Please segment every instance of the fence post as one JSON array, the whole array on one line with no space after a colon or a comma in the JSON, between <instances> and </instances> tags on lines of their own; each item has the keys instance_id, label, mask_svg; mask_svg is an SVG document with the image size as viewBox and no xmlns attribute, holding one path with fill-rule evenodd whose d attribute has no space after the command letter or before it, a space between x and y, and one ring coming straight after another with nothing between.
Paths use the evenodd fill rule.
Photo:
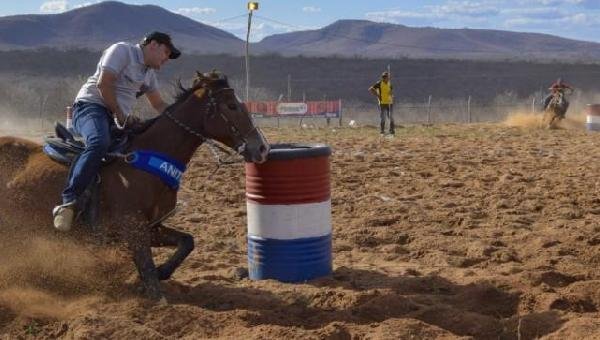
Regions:
<instances>
[{"instance_id":1,"label":"fence post","mask_svg":"<svg viewBox=\"0 0 600 340\"><path fill-rule=\"evenodd\" d=\"M337 100L339 101L339 127L342 127L342 117L343 113L342 108L342 103L341 99Z\"/></svg>"},{"instance_id":2,"label":"fence post","mask_svg":"<svg viewBox=\"0 0 600 340\"><path fill-rule=\"evenodd\" d=\"M535 107L536 99L534 95L532 102L532 106L531 111L533 113L535 113Z\"/></svg>"},{"instance_id":3,"label":"fence post","mask_svg":"<svg viewBox=\"0 0 600 340\"><path fill-rule=\"evenodd\" d=\"M467 111L468 123L470 123L472 122L471 111L471 96L468 97L467 106Z\"/></svg>"},{"instance_id":4,"label":"fence post","mask_svg":"<svg viewBox=\"0 0 600 340\"><path fill-rule=\"evenodd\" d=\"M427 123L430 124L431 124L431 109L432 95L429 95L427 109Z\"/></svg>"},{"instance_id":5,"label":"fence post","mask_svg":"<svg viewBox=\"0 0 600 340\"><path fill-rule=\"evenodd\" d=\"M290 102L291 102L291 74L288 74L287 81L287 101Z\"/></svg>"},{"instance_id":6,"label":"fence post","mask_svg":"<svg viewBox=\"0 0 600 340\"><path fill-rule=\"evenodd\" d=\"M298 127L301 127L302 126L303 118L304 117L300 117ZM303 97L302 102L305 103L306 103L306 95L304 91L303 93Z\"/></svg>"},{"instance_id":7,"label":"fence post","mask_svg":"<svg viewBox=\"0 0 600 340\"><path fill-rule=\"evenodd\" d=\"M44 123L43 114L45 110L46 103L48 99L48 95L46 95L41 97L40 98L40 109L39 114L41 125L41 130L44 131Z\"/></svg>"}]
</instances>

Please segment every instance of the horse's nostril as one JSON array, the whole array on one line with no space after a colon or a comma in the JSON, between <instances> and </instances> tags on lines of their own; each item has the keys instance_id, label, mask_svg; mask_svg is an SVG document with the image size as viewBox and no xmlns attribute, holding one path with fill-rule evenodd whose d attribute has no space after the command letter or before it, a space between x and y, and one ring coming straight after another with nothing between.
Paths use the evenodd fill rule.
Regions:
<instances>
[{"instance_id":1,"label":"horse's nostril","mask_svg":"<svg viewBox=\"0 0 600 340\"><path fill-rule=\"evenodd\" d=\"M264 153L266 151L266 147L263 145L262 144L259 148L260 153Z\"/></svg>"}]
</instances>

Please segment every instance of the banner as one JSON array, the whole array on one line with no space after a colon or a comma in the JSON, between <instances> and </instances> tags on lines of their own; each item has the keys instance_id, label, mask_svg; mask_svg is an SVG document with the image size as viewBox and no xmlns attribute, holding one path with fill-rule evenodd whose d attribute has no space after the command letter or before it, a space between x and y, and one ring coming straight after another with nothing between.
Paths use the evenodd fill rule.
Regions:
<instances>
[{"instance_id":1,"label":"banner","mask_svg":"<svg viewBox=\"0 0 600 340\"><path fill-rule=\"evenodd\" d=\"M318 101L296 102L282 102L272 101L250 102L245 103L249 111L253 116L262 118L275 117L311 117L334 118L341 118L341 100L335 101Z\"/></svg>"}]
</instances>

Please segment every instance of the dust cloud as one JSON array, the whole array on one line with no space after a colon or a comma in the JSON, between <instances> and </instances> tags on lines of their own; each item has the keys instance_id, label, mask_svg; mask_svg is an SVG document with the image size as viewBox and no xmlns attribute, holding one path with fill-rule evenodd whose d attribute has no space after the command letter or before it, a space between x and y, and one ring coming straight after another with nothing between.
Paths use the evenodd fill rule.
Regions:
<instances>
[{"instance_id":1,"label":"dust cloud","mask_svg":"<svg viewBox=\"0 0 600 340\"><path fill-rule=\"evenodd\" d=\"M25 317L57 319L59 320L71 317L81 312L97 302L106 300L117 295L125 293L123 283L131 273L130 262L119 249L80 243L68 238L54 237L50 235L9 235L0 232L1 239L0 244L0 308L4 308L17 315Z\"/></svg>"}]
</instances>

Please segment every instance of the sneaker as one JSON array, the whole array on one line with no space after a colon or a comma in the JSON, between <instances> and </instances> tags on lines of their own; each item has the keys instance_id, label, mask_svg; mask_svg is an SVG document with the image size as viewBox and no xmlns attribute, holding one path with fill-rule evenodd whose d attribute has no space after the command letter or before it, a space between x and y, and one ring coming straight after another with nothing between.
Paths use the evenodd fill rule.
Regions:
<instances>
[{"instance_id":1,"label":"sneaker","mask_svg":"<svg viewBox=\"0 0 600 340\"><path fill-rule=\"evenodd\" d=\"M70 230L72 226L74 220L75 214L75 209L74 204L69 204L65 205L56 206L53 210L53 218L54 216L53 223L55 228L60 231L65 232Z\"/></svg>"}]
</instances>

